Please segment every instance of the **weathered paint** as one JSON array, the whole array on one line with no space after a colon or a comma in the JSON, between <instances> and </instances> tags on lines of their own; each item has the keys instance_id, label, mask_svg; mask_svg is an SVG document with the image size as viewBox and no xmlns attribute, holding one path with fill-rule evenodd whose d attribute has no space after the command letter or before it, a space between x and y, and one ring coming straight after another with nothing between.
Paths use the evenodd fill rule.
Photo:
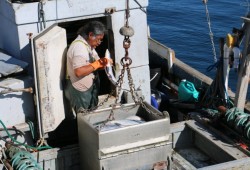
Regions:
<instances>
[{"instance_id":1,"label":"weathered paint","mask_svg":"<svg viewBox=\"0 0 250 170\"><path fill-rule=\"evenodd\" d=\"M37 112L39 113L42 119L42 124L44 133L52 131L58 126L65 117L65 114L63 98L63 81L65 77L65 54L67 45L66 38L66 30L60 27L56 26L47 31L42 33L34 39L34 54L35 54L33 59L35 67L34 66L35 77L37 96L37 101L39 105Z\"/></svg>"}]
</instances>

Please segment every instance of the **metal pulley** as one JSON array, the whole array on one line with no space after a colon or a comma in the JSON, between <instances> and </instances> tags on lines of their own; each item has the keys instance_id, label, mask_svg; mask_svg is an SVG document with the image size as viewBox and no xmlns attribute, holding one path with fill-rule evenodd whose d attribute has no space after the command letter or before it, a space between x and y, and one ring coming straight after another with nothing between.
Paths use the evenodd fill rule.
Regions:
<instances>
[{"instance_id":1,"label":"metal pulley","mask_svg":"<svg viewBox=\"0 0 250 170\"><path fill-rule=\"evenodd\" d=\"M128 26L123 26L122 28L121 26L119 33L120 31L120 34L126 37L132 37L134 34L134 29L132 27Z\"/></svg>"}]
</instances>

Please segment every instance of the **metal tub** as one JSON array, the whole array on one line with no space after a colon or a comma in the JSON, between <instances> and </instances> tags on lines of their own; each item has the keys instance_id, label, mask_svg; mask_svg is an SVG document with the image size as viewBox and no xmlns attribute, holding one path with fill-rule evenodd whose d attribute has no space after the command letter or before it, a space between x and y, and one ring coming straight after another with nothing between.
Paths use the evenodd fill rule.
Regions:
<instances>
[{"instance_id":1,"label":"metal tub","mask_svg":"<svg viewBox=\"0 0 250 170\"><path fill-rule=\"evenodd\" d=\"M152 169L154 163L162 161L167 161L169 155L171 151L170 126L170 120L167 112L162 113L152 107L146 103L144 103L151 112L152 113L147 112L146 109L138 105L130 104L120 107L114 109L115 120L121 120L131 116L138 116L144 119L146 122L136 125L105 131L100 131L95 128L94 124L107 120L111 110L111 108L96 111L86 115L79 113L77 118L78 120L78 128L80 152L80 157L81 169L102 170L110 169L111 170L129 170L133 169L144 170Z\"/></svg>"}]
</instances>

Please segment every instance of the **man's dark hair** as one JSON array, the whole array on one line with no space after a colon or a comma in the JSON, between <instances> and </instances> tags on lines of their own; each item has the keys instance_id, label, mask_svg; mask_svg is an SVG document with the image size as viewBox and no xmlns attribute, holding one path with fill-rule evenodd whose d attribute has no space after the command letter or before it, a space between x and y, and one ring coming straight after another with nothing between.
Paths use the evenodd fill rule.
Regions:
<instances>
[{"instance_id":1,"label":"man's dark hair","mask_svg":"<svg viewBox=\"0 0 250 170\"><path fill-rule=\"evenodd\" d=\"M87 38L89 33L91 32L95 35L99 35L105 33L106 30L104 24L100 23L102 22L96 21L91 21L87 23L78 30L77 34L82 36L82 37L86 39Z\"/></svg>"}]
</instances>

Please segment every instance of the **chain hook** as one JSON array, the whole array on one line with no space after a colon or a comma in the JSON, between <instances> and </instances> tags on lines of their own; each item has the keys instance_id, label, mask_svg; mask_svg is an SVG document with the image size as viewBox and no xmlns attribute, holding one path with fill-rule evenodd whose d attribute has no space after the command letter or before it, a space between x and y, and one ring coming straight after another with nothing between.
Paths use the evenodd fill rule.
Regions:
<instances>
[{"instance_id":1,"label":"chain hook","mask_svg":"<svg viewBox=\"0 0 250 170\"><path fill-rule=\"evenodd\" d=\"M126 49L130 48L131 40L130 42L129 36L125 36L123 43L123 47Z\"/></svg>"},{"instance_id":2,"label":"chain hook","mask_svg":"<svg viewBox=\"0 0 250 170\"><path fill-rule=\"evenodd\" d=\"M123 57L121 60L121 64L124 68L125 65L125 67L129 67L132 63L132 59L128 57L126 58L127 57Z\"/></svg>"}]
</instances>

